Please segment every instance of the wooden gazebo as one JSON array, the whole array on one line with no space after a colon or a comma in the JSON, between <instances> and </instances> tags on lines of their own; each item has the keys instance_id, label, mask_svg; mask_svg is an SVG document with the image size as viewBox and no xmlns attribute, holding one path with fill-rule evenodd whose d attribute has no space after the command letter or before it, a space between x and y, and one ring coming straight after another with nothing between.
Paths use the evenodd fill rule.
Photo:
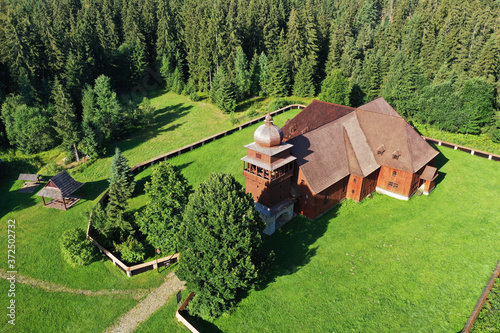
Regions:
<instances>
[{"instance_id":1,"label":"wooden gazebo","mask_svg":"<svg viewBox=\"0 0 500 333\"><path fill-rule=\"evenodd\" d=\"M37 195L42 197L43 202L44 206L49 207L66 210L77 202L81 197L72 195L75 191L81 188L84 184L76 181L64 170L49 180L45 186ZM45 197L52 198L52 200L48 203L45 202Z\"/></svg>"}]
</instances>

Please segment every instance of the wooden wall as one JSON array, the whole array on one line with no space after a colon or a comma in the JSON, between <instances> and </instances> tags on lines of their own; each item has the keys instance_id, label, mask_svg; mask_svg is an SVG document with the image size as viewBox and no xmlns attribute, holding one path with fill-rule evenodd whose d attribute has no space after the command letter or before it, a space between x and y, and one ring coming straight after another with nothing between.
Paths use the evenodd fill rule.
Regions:
<instances>
[{"instance_id":1,"label":"wooden wall","mask_svg":"<svg viewBox=\"0 0 500 333\"><path fill-rule=\"evenodd\" d=\"M391 192L402 195L407 197L411 196L418 186L418 182L419 178L418 174L414 174L385 166L381 166L377 181L377 186Z\"/></svg>"},{"instance_id":2,"label":"wooden wall","mask_svg":"<svg viewBox=\"0 0 500 333\"><path fill-rule=\"evenodd\" d=\"M346 198L346 194L349 180L349 175L340 181L319 193L314 196L301 170L299 168L298 170L297 184L302 194L298 199L295 205L295 211L300 214L310 219L314 219L330 209Z\"/></svg>"}]
</instances>

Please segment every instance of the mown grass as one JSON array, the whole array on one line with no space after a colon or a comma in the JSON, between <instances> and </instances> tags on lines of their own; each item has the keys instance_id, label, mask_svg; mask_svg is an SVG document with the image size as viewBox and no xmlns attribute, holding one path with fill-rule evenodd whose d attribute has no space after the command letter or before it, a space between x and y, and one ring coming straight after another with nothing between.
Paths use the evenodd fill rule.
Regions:
<instances>
[{"instance_id":1,"label":"mown grass","mask_svg":"<svg viewBox=\"0 0 500 333\"><path fill-rule=\"evenodd\" d=\"M471 332L477 333L482 332L496 333L500 332L500 278L497 278L494 285L490 292L484 305L477 319L472 328Z\"/></svg>"},{"instance_id":2,"label":"mown grass","mask_svg":"<svg viewBox=\"0 0 500 333\"><path fill-rule=\"evenodd\" d=\"M467 320L498 260L500 244L500 212L499 201L500 171L498 163L445 148L439 148L442 153L439 158L439 184L430 196L413 197L409 202L401 201L382 195L376 195L359 203L346 201L315 221L299 217L267 239L268 248L276 253L275 269L240 303L237 310L210 323L194 320L203 332L218 331L228 332L355 331L371 332L392 331L460 331ZM223 139L171 160L174 164L182 166L183 172L193 185L199 183L214 169L234 174L239 181L243 181L239 159L246 154L241 144L251 141L251 129L233 134L229 140Z\"/></svg>"},{"instance_id":3,"label":"mown grass","mask_svg":"<svg viewBox=\"0 0 500 333\"><path fill-rule=\"evenodd\" d=\"M347 201L316 221L298 218L267 240L267 245L277 253L276 267L242 303L233 314L205 324L208 331L290 331L299 329L313 331L402 331L458 331L467 319L498 259L500 220L498 187L500 176L497 163L441 147L443 154L440 183L430 197L417 197L406 203L379 195L360 204ZM59 248L60 234L71 227L86 227L85 211L95 204L98 196L107 186L110 158L96 161L74 173L75 179L88 182L84 188L85 200L66 212L43 208L39 197L15 192L21 183L11 180L0 183L1 193L9 193L1 201L0 248L6 245L6 220L16 218L17 252L16 264L20 274L63 284L70 287L96 290L114 288L145 288L157 286L161 282L156 272L152 271L129 278L105 259L84 267L70 268L62 259ZM167 123L140 134L118 144L133 165L230 127L229 122L209 128L205 125L204 117L215 119L217 115L210 116L210 104L205 111L200 103L192 103L181 96L166 94L152 100L161 108L158 114ZM243 183L241 159L246 153L244 145L251 142L256 125L171 160L179 167L194 187L207 178L210 172L229 172ZM146 202L141 187L151 174L150 168L137 176L139 194L131 202L131 209L140 209ZM276 125L281 125L299 111L295 110L276 117ZM49 294L56 302L60 294ZM26 311L35 311L31 302ZM6 260L6 251L0 257Z\"/></svg>"},{"instance_id":4,"label":"mown grass","mask_svg":"<svg viewBox=\"0 0 500 333\"><path fill-rule=\"evenodd\" d=\"M115 289L152 288L161 284L163 273L159 276L156 271L151 271L129 278L108 260L102 256L90 265L73 268L66 264L61 255L59 241L63 232L74 227L86 229L88 220L86 215L89 209L95 205L99 196L106 189L111 157L97 160L75 170L69 170L75 179L86 183L83 188L83 200L66 212L42 207L42 199L34 194L17 193L23 183L15 180L19 172L39 172L21 156L17 161L11 173L5 175L0 183L0 191L4 194L0 203L0 247L7 247L6 226L9 219L16 219L16 259L15 267L19 274L61 284L69 287L94 290ZM210 104L201 102L197 103L190 102L185 97L166 93L151 100L158 109L156 125L142 132L132 134L128 140L116 143L122 150L132 165L154 157L221 131L232 127L227 114L223 114ZM51 161L62 156L57 149L34 156L29 162L43 171L43 166ZM141 198L145 199L143 192L144 179L152 169L148 169L138 180L137 192L139 196L131 202L133 208L136 200L139 204L137 209L146 203L140 204ZM49 331L53 328L49 321L40 322L34 317L27 317L25 327L39 323L40 330ZM41 293L38 299L42 303L45 296L49 302L66 297L63 293ZM38 311L33 303L26 303L25 311ZM94 331L94 326L88 326L84 320L80 330ZM90 307L87 311L99 311L99 306L91 306L83 302L81 306ZM0 255L0 260L7 261L7 250ZM25 290L20 288L20 293L24 294ZM79 298L73 298L77 304ZM5 162L1 167L8 167ZM113 149L114 143L108 148ZM239 166L239 157L236 162Z\"/></svg>"},{"instance_id":5,"label":"mown grass","mask_svg":"<svg viewBox=\"0 0 500 333\"><path fill-rule=\"evenodd\" d=\"M101 332L137 303L138 302L130 298L102 296L88 296L57 292L49 292L18 283L16 287L15 298L2 297L1 303L4 318L0 324L0 332L39 332L54 333L66 332L70 333L85 332ZM6 316L10 299L14 299L16 307L15 316L15 325L11 325L6 321L11 319ZM0 279L0 287L6 294L9 287L9 282Z\"/></svg>"}]
</instances>

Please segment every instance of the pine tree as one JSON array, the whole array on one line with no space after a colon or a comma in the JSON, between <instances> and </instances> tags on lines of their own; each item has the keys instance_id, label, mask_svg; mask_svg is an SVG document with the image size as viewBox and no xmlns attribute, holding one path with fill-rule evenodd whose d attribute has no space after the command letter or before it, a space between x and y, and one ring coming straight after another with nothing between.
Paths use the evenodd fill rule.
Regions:
<instances>
[{"instance_id":1,"label":"pine tree","mask_svg":"<svg viewBox=\"0 0 500 333\"><path fill-rule=\"evenodd\" d=\"M79 139L79 132L74 107L64 90L62 85L58 79L56 79L53 89L52 96L54 103L54 113L53 119L56 124L55 129L62 140L62 147L68 152L74 151L75 156L75 160L80 161L76 147Z\"/></svg>"},{"instance_id":2,"label":"pine tree","mask_svg":"<svg viewBox=\"0 0 500 333\"><path fill-rule=\"evenodd\" d=\"M81 100L81 94L82 86L84 81L83 66L83 62L80 55L76 56L74 52L70 51L67 58L66 63L62 77L63 82L66 89L71 98L73 104Z\"/></svg>"},{"instance_id":3,"label":"pine tree","mask_svg":"<svg viewBox=\"0 0 500 333\"><path fill-rule=\"evenodd\" d=\"M95 81L94 89L93 89L95 96L95 106L94 119L92 119L93 124L99 126L104 138L108 140L116 135L120 127L120 125L123 121L123 115L121 111L121 107L118 101L116 94L111 87L110 78L101 74Z\"/></svg>"},{"instance_id":4,"label":"pine tree","mask_svg":"<svg viewBox=\"0 0 500 333\"><path fill-rule=\"evenodd\" d=\"M182 216L191 191L191 187L178 169L178 168L166 162L163 162L154 168L151 177L151 181L145 184L145 191L149 201L145 209L140 215L136 214L138 223L142 232L146 235L149 243L163 252L175 251L178 247L178 231L182 222Z\"/></svg>"},{"instance_id":5,"label":"pine tree","mask_svg":"<svg viewBox=\"0 0 500 333\"><path fill-rule=\"evenodd\" d=\"M253 200L236 181L233 176L224 174L212 174L207 181L201 184L189 198L185 211L179 234L179 243L182 259L179 263L178 275L192 286L196 294L190 304L190 314L199 315L203 318L217 317L234 307L256 279L260 264L258 260L262 242L261 237L262 223L256 215Z\"/></svg>"},{"instance_id":6,"label":"pine tree","mask_svg":"<svg viewBox=\"0 0 500 333\"><path fill-rule=\"evenodd\" d=\"M288 96L290 88L290 78L288 57L285 43L284 38L284 32L282 31L280 36L280 40L277 54L273 57L271 59L269 66L269 82L270 86L269 95L272 97L281 97Z\"/></svg>"},{"instance_id":7,"label":"pine tree","mask_svg":"<svg viewBox=\"0 0 500 333\"><path fill-rule=\"evenodd\" d=\"M303 60L305 56L304 33L302 25L295 7L292 7L289 18L287 28L287 53L290 58L292 73L294 74L298 71L299 67Z\"/></svg>"},{"instance_id":8,"label":"pine tree","mask_svg":"<svg viewBox=\"0 0 500 333\"><path fill-rule=\"evenodd\" d=\"M215 75L214 79L214 83L211 90L211 99L221 110L225 112L230 112L235 110L236 104L236 96L234 84L231 81L224 67L220 67L219 73Z\"/></svg>"}]
</instances>

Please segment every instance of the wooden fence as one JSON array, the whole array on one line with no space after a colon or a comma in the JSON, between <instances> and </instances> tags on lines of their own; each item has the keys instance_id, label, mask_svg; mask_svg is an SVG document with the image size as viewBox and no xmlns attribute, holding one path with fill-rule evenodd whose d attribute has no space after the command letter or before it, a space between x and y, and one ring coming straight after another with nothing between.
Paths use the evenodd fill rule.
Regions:
<instances>
[{"instance_id":1,"label":"wooden fence","mask_svg":"<svg viewBox=\"0 0 500 333\"><path fill-rule=\"evenodd\" d=\"M196 293L192 292L190 294L182 304L176 313L176 318L184 325L193 333L201 333L188 322L182 315L182 313L190 301L191 301L195 294Z\"/></svg>"},{"instance_id":2,"label":"wooden fence","mask_svg":"<svg viewBox=\"0 0 500 333\"><path fill-rule=\"evenodd\" d=\"M495 280L500 274L500 260L497 266L490 278L481 296L472 312L472 313L467 322L465 326L461 332L464 333L469 333L471 330L478 316L481 311L484 304L495 282Z\"/></svg>"},{"instance_id":3,"label":"wooden fence","mask_svg":"<svg viewBox=\"0 0 500 333\"><path fill-rule=\"evenodd\" d=\"M481 157L486 158L490 160L500 161L500 155L495 154L486 152L471 148L444 141L422 136L423 139L427 141L435 144L439 146L442 146L454 149L455 150L459 150Z\"/></svg>"},{"instance_id":4,"label":"wooden fence","mask_svg":"<svg viewBox=\"0 0 500 333\"><path fill-rule=\"evenodd\" d=\"M179 255L178 253L168 256L156 259L156 260L132 266L127 266L122 262L114 255L106 249L95 240L87 233L87 239L91 241L96 247L112 261L114 265L118 267L130 277L151 270L156 269L163 265L168 266L165 264L178 260Z\"/></svg>"}]
</instances>

